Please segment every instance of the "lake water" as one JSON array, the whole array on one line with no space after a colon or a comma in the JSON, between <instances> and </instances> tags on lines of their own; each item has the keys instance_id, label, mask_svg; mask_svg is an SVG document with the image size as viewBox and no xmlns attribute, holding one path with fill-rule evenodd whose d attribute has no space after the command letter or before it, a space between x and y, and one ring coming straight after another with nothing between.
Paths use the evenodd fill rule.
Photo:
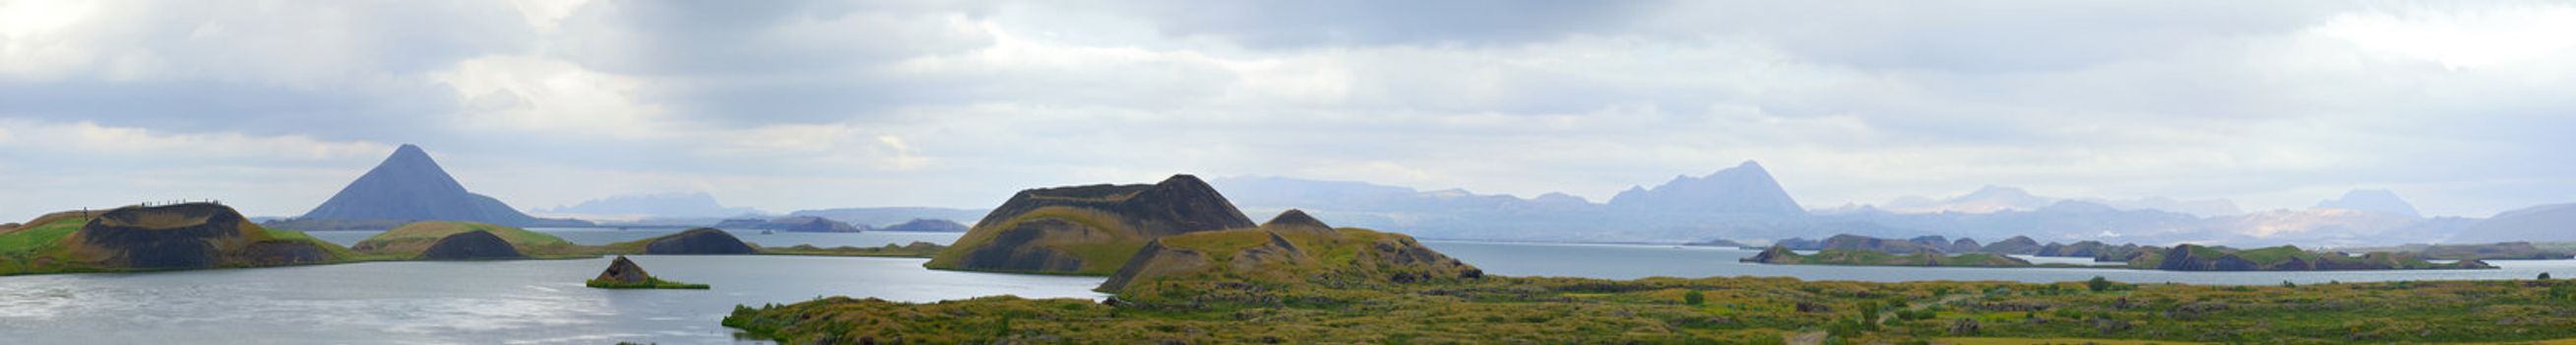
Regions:
<instances>
[{"instance_id":1,"label":"lake water","mask_svg":"<svg viewBox=\"0 0 2576 345\"><path fill-rule=\"evenodd\" d=\"M1902 281L1929 280L2051 282L2086 280L2098 275L2114 281L2137 283L2174 283L2237 285L2268 285L2288 281L2298 283L2397 281L2402 280L2476 280L2531 279L2546 271L2555 277L2576 277L2576 260L2489 260L2500 269L2479 270L2318 271L2314 272L2188 272L2102 268L2011 268L1770 265L1737 262L1760 251L1732 248L1656 245L1506 243L1461 241L1422 241L1427 246L1485 270L1487 274L1522 276L1561 276L1624 279L1658 276L1679 277L1718 277L1751 276L1795 277L1807 280ZM2090 259L2021 257L2036 262L2084 263Z\"/></svg>"},{"instance_id":2,"label":"lake water","mask_svg":"<svg viewBox=\"0 0 2576 345\"><path fill-rule=\"evenodd\" d=\"M118 274L82 274L0 277L0 342L38 344L81 343L202 343L603 344L623 341L669 344L767 343L736 338L717 322L737 304L789 303L836 295L907 301L930 301L1008 294L1030 297L1100 298L1091 291L1103 278L936 271L919 268L924 259L761 256L632 256L643 268L666 279L713 284L712 290L599 290L580 286L606 266L608 259L465 262L386 262L273 268ZM1502 276L1572 276L1621 279L1648 277L1786 276L1812 280L1910 281L1935 280L2075 281L2100 276L2119 281L2147 283L2256 284L2456 279L2527 279L2542 272L2576 278L2576 261L2493 261L2499 270L2328 272L2179 272L2076 268L1947 268L1759 265L1736 262L1757 252L1740 249L1643 245L1555 244L1423 241L1428 246ZM871 246L916 241L950 243L958 233L758 233L737 235L765 245ZM679 229L539 229L581 244L602 244L659 236ZM381 231L312 232L326 241L350 244Z\"/></svg>"},{"instance_id":3,"label":"lake water","mask_svg":"<svg viewBox=\"0 0 2576 345\"><path fill-rule=\"evenodd\" d=\"M0 344L136 344L181 342L219 344L606 344L622 341L669 344L768 343L737 339L717 322L737 304L789 303L836 295L922 302L1006 294L1028 297L1102 297L1091 290L1104 278L937 271L920 268L925 259L768 256L638 256L630 257L659 278L713 285L711 290L602 290L581 286L607 266L609 259L460 262L384 262L269 268L118 274L81 274L0 277ZM746 240L767 243L871 246L920 240L947 243L960 234L875 232L855 234L742 235ZM639 239L677 230L540 229L585 245ZM313 232L328 241L349 244L376 232Z\"/></svg>"}]
</instances>

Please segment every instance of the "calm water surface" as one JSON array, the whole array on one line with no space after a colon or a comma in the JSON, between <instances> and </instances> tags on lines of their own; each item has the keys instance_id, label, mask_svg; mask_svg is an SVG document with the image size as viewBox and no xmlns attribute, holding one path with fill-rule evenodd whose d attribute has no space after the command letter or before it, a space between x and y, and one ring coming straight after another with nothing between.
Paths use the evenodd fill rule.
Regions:
<instances>
[{"instance_id":1,"label":"calm water surface","mask_svg":"<svg viewBox=\"0 0 2576 345\"><path fill-rule=\"evenodd\" d=\"M2490 260L2501 269L2485 270L2326 271L2316 272L2185 272L2104 268L2003 268L1768 265L1737 262L1759 251L1727 248L1656 245L1512 243L1425 240L1427 246L1485 270L1489 274L1524 276L1560 276L1629 279L1657 276L1680 277L1722 277L1747 276L1794 277L1807 280L1902 281L1928 280L2052 282L2085 280L2097 276L2121 282L2241 285L2278 284L2284 280L2299 283L2394 281L2403 280L2475 280L2530 279L2545 271L2558 278L2576 274L2576 260ZM2087 259L2023 257L2038 262L2080 263Z\"/></svg>"},{"instance_id":2,"label":"calm water surface","mask_svg":"<svg viewBox=\"0 0 2576 345\"><path fill-rule=\"evenodd\" d=\"M923 270L923 259L763 256L631 256L639 265L660 278L714 285L711 290L601 290L580 285L606 267L609 259L466 262L384 262L292 267L119 274L82 274L0 277L0 344L136 344L159 343L268 344L602 344L624 341L668 344L761 343L765 341L739 340L717 322L737 304L789 303L836 295L922 302L1006 294L1028 297L1101 297L1090 290L1104 279ZM879 245L922 240L945 243L959 235L891 233L809 234L820 245ZM543 229L579 243L596 244L654 236L635 232ZM327 240L348 244L373 233L315 232ZM780 235L743 235L753 241L790 237Z\"/></svg>"},{"instance_id":3,"label":"calm water surface","mask_svg":"<svg viewBox=\"0 0 2576 345\"><path fill-rule=\"evenodd\" d=\"M469 262L386 262L296 267L120 274L84 274L0 277L0 343L105 343L602 344L622 341L669 344L766 343L739 339L717 322L737 304L789 303L836 295L907 301L931 301L993 295L1093 298L1101 278L935 271L919 268L924 259L752 256L633 256L639 264L659 277L714 285L712 290L599 290L579 285L608 265L606 259ZM2080 268L1950 268L1758 265L1735 262L1757 252L1740 249L1646 245L1555 244L1425 241L1426 245L1499 275L1632 279L1645 277L1782 276L1814 280L1910 281L1933 280L2074 281L2096 276L2139 283L2257 284L2460 279L2527 279L2542 272L2576 278L2576 260L2492 261L2499 270L2330 272L2176 272ZM958 233L781 233L766 235L736 232L743 239L767 245L870 246L917 241L951 243ZM606 244L667 234L681 229L542 229L579 244ZM332 231L311 233L327 241L350 244L382 231Z\"/></svg>"}]
</instances>

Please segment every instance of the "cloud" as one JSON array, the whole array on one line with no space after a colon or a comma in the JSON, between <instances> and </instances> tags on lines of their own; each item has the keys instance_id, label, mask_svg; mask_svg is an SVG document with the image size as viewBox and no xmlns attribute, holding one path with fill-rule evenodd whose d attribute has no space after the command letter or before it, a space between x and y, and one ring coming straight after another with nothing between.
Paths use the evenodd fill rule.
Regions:
<instances>
[{"instance_id":1,"label":"cloud","mask_svg":"<svg viewBox=\"0 0 2576 345\"><path fill-rule=\"evenodd\" d=\"M0 120L8 175L138 170L157 157L203 163L190 146L294 149L420 142L479 190L525 205L561 204L624 193L696 188L746 206L777 210L866 205L983 206L1021 187L1154 180L1171 173L1285 175L1531 195L1559 190L1598 200L1632 185L1762 160L1802 202L1824 207L2002 183L2071 196L2234 198L2251 210L2302 206L2351 188L2396 188L2432 214L2473 215L2567 198L2576 162L2551 159L2572 140L2576 47L2563 34L2572 6L2548 3L2405 5L2289 2L2254 4L2140 2L1883 4L1820 2L1021 2L698 2L536 0L499 2L261 4L129 2L11 2L0 6ZM27 146L42 132L80 130L86 124L107 135L209 139L123 149ZM334 148L328 159L233 158L292 167L294 176L336 182L372 163ZM47 149L136 157L33 164L17 158ZM219 175L200 182L279 186ZM146 196L156 188L88 184Z\"/></svg>"}]
</instances>

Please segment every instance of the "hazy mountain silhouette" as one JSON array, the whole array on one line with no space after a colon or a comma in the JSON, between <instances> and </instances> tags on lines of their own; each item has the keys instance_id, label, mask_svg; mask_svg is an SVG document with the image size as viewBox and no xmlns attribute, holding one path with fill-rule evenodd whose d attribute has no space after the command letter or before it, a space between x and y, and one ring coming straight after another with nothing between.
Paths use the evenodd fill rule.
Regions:
<instances>
[{"instance_id":1,"label":"hazy mountain silhouette","mask_svg":"<svg viewBox=\"0 0 2576 345\"><path fill-rule=\"evenodd\" d=\"M1651 188L1633 187L1614 196L1606 205L1619 209L1658 212L1679 212L1760 215L1803 215L1807 211L1796 203L1768 172L1756 162L1748 160L1735 167L1721 170L1702 177L1678 176L1662 185Z\"/></svg>"},{"instance_id":2,"label":"hazy mountain silhouette","mask_svg":"<svg viewBox=\"0 0 2576 345\"><path fill-rule=\"evenodd\" d=\"M636 215L671 218L688 217L728 217L760 213L756 209L745 207L725 207L709 194L704 192L681 192L656 194L622 195L590 200L574 205L533 209L529 211L537 213L581 214L600 215Z\"/></svg>"},{"instance_id":3,"label":"hazy mountain silhouette","mask_svg":"<svg viewBox=\"0 0 2576 345\"><path fill-rule=\"evenodd\" d=\"M535 224L542 220L522 213L494 198L470 192L444 170L423 150L415 145L405 144L374 168L351 183L325 202L302 216L302 220L348 221L407 221L440 220L471 221L513 226L527 226Z\"/></svg>"},{"instance_id":4,"label":"hazy mountain silhouette","mask_svg":"<svg viewBox=\"0 0 2576 345\"><path fill-rule=\"evenodd\" d=\"M2475 222L2445 243L2488 243L2514 241L2529 241L2552 242L2576 241L2576 203L2535 206L2501 213L2493 217Z\"/></svg>"},{"instance_id":5,"label":"hazy mountain silhouette","mask_svg":"<svg viewBox=\"0 0 2576 345\"><path fill-rule=\"evenodd\" d=\"M2357 189L2349 191L2339 198L2321 201L2312 208L2319 209L2344 209L2377 212L2416 218L2423 217L2414 207L2391 191L2384 189Z\"/></svg>"}]
</instances>

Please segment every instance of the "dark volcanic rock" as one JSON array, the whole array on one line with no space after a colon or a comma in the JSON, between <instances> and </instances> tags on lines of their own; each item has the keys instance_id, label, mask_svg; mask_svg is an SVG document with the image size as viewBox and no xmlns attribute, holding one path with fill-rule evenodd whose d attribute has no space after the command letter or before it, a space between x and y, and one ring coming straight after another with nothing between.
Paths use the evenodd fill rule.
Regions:
<instances>
[{"instance_id":1,"label":"dark volcanic rock","mask_svg":"<svg viewBox=\"0 0 2576 345\"><path fill-rule=\"evenodd\" d=\"M1776 245L1764 250L1756 255L1740 259L1739 262L1758 263L1777 263L1776 261L1784 259L1793 254L1787 247Z\"/></svg>"},{"instance_id":2,"label":"dark volcanic rock","mask_svg":"<svg viewBox=\"0 0 2576 345\"><path fill-rule=\"evenodd\" d=\"M511 259L525 258L525 256L505 240L496 235L486 231L468 231L452 234L442 238L422 252L419 258L426 260L466 260Z\"/></svg>"},{"instance_id":3,"label":"dark volcanic rock","mask_svg":"<svg viewBox=\"0 0 2576 345\"><path fill-rule=\"evenodd\" d=\"M729 233L713 228L695 228L678 233L659 237L646 244L645 254L752 254L757 250Z\"/></svg>"},{"instance_id":4,"label":"dark volcanic rock","mask_svg":"<svg viewBox=\"0 0 2576 345\"><path fill-rule=\"evenodd\" d=\"M1085 262L1089 260L1114 260L1096 251L1067 252L1068 246L1144 246L1146 241L1185 233L1256 227L1253 223L1213 188L1192 175L1179 174L1152 185L1093 185L1022 190L977 223L966 238L992 238L988 242L959 245L927 263L927 267L946 269L1113 273L1112 262ZM1058 209L1032 217L1023 217L1044 209Z\"/></svg>"},{"instance_id":5,"label":"dark volcanic rock","mask_svg":"<svg viewBox=\"0 0 2576 345\"><path fill-rule=\"evenodd\" d=\"M81 229L79 236L86 245L107 249L120 255L108 261L111 266L148 269L205 268L217 265L223 258L213 242L235 239L241 236L241 230L251 225L240 214L228 207L209 203L190 203L155 207L130 207L111 210L94 218Z\"/></svg>"},{"instance_id":6,"label":"dark volcanic rock","mask_svg":"<svg viewBox=\"0 0 2576 345\"><path fill-rule=\"evenodd\" d=\"M1276 232L1298 234L1312 234L1330 236L1338 236L1339 234L1334 228L1298 209L1291 209L1283 212L1261 226L1261 228Z\"/></svg>"},{"instance_id":7,"label":"dark volcanic rock","mask_svg":"<svg viewBox=\"0 0 2576 345\"><path fill-rule=\"evenodd\" d=\"M1152 185L1094 185L1023 190L982 219L978 224L1003 224L1012 217L1047 206L1070 206L1094 209L1121 216L1134 230L1152 239L1188 232L1255 227L1254 223L1212 187L1193 175L1179 174Z\"/></svg>"},{"instance_id":8,"label":"dark volcanic rock","mask_svg":"<svg viewBox=\"0 0 2576 345\"><path fill-rule=\"evenodd\" d=\"M970 230L967 225L944 219L937 219L917 218L906 222L885 227L879 230L888 231L911 232L964 232Z\"/></svg>"},{"instance_id":9,"label":"dark volcanic rock","mask_svg":"<svg viewBox=\"0 0 2576 345\"><path fill-rule=\"evenodd\" d=\"M351 183L328 200L300 218L319 221L395 221L450 220L473 221L512 226L528 226L543 223L558 223L564 220L543 220L528 216L493 198L470 192L446 172L419 147L405 144L374 168Z\"/></svg>"},{"instance_id":10,"label":"dark volcanic rock","mask_svg":"<svg viewBox=\"0 0 2576 345\"><path fill-rule=\"evenodd\" d=\"M650 274L625 256L621 255L615 258L610 266L593 280L608 281L623 284L642 284L648 282L651 278Z\"/></svg>"}]
</instances>

